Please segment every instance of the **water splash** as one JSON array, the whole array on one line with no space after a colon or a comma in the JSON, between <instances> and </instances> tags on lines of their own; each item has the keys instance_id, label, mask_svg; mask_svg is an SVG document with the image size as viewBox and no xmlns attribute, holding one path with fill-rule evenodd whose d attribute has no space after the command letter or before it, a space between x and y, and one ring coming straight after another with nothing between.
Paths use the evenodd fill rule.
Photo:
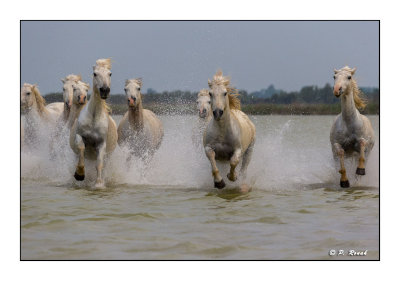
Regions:
<instances>
[{"instance_id":1,"label":"water splash","mask_svg":"<svg viewBox=\"0 0 400 281\"><path fill-rule=\"evenodd\" d=\"M332 117L328 116L252 116L257 132L256 141L246 180L248 184L257 189L274 190L306 188L316 184L322 187L338 187L340 176L333 161L329 140L329 131ZM161 147L155 154L149 165L134 157L128 161L128 152L126 148L117 147L113 153L106 161L104 176L108 187L118 185L142 185L180 187L209 188L213 187L210 164L203 151L196 148L193 142L193 128L197 123L197 116L162 116L165 134ZM69 132L64 129L60 133L52 150L51 141L55 142L53 135L47 130L40 130L40 144L35 148L23 147L21 154L21 173L23 182L43 182L57 186L88 188L94 185L96 174L95 165L93 161L86 160L86 177L84 181L78 182L73 178L77 157L69 147ZM377 140L369 158L366 169L366 176L355 178L356 163L351 160L345 161L351 186L368 186L379 187L379 144ZM230 165L218 163L221 175L225 178ZM226 179L227 186L236 187L239 183L231 183ZM121 117L113 116L117 123Z\"/></svg>"}]
</instances>

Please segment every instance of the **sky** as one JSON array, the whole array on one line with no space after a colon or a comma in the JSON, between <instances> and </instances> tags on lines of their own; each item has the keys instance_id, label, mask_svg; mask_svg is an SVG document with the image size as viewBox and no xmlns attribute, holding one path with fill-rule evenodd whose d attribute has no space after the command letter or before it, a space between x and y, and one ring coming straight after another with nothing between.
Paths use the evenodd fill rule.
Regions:
<instances>
[{"instance_id":1,"label":"sky","mask_svg":"<svg viewBox=\"0 0 400 281\"><path fill-rule=\"evenodd\" d=\"M21 83L37 83L42 94L62 91L61 79L70 73L81 74L84 81L92 84L92 67L99 58L113 58L111 94L123 93L124 80L139 77L143 78L142 92L146 92L149 87L157 91L183 90L196 91L208 87L207 81L220 69L231 78L232 84L237 88L251 92L265 88L272 84L278 89L289 91L300 90L303 86L312 85L323 86L327 83L333 84L333 69L345 66L357 67L356 76L359 86L368 87L379 87L379 23L375 21L205 21L106 21L21 21Z\"/></svg>"}]
</instances>

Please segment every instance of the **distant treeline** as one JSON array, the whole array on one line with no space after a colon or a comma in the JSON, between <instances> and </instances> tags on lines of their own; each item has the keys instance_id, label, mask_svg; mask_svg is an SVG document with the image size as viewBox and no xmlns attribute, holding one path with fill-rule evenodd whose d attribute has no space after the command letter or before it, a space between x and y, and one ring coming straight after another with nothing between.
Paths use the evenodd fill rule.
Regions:
<instances>
[{"instance_id":1,"label":"distant treeline","mask_svg":"<svg viewBox=\"0 0 400 281\"><path fill-rule=\"evenodd\" d=\"M331 84L327 84L321 88L314 86L305 86L300 91L286 92L281 90L277 90L271 85L268 89L264 89L256 92L249 93L243 89L239 91L243 111L250 114L302 114L306 115L315 114L338 114L340 111L340 106L339 99L334 96ZM193 114L196 110L196 102L198 92L182 91L164 91L160 93L148 88L147 94L143 94L143 102L146 108L148 108L159 114ZM379 88L361 88L368 101L368 105L363 112L365 114L379 114ZM124 94L114 94L109 96L108 103L110 104L114 114L121 114L127 111L126 98ZM62 101L62 93L51 93L44 96L48 104L49 103Z\"/></svg>"}]
</instances>

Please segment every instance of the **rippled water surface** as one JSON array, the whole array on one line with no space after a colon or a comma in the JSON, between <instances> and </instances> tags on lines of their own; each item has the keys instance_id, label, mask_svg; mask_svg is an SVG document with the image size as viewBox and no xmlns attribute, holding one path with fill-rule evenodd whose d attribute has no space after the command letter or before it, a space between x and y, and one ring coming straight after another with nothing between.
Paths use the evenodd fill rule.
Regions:
<instances>
[{"instance_id":1,"label":"rippled water surface","mask_svg":"<svg viewBox=\"0 0 400 281\"><path fill-rule=\"evenodd\" d=\"M21 222L21 259L379 259L379 119L375 116L370 116L377 138L366 168L366 176L359 178L355 176L356 161L346 161L351 188L343 189L339 187L339 176L332 159L329 137L333 116L251 116L257 128L257 138L253 156L245 183L253 188L247 195L239 192L239 183L231 183L224 177L228 187L222 190L214 190L209 163L201 150L192 143L196 138L195 129L197 118L193 116L162 116L165 132L163 143L148 168L137 158L127 162L126 151L118 147L107 161L105 175L107 188L103 190L92 190L96 174L93 162L86 162L87 176L85 181L77 183L72 177L76 161L75 156L70 150L65 137L57 141L55 153L50 157L47 131L41 132L42 139L39 146L33 150L25 146L22 151ZM353 257L347 255L349 250L368 251L366 256ZM226 175L228 167L220 164L222 175ZM328 256L331 249L336 250L336 255ZM338 250L344 250L344 255L337 256ZM121 116L115 116L117 122Z\"/></svg>"}]
</instances>

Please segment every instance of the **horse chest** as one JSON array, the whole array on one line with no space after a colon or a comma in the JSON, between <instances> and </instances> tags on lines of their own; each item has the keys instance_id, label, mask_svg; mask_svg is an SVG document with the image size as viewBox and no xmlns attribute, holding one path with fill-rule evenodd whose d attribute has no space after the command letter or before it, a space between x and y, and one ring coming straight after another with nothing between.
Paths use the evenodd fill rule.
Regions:
<instances>
[{"instance_id":1,"label":"horse chest","mask_svg":"<svg viewBox=\"0 0 400 281\"><path fill-rule=\"evenodd\" d=\"M234 150L233 146L231 144L222 142L217 142L219 143L215 143L210 147L212 147L216 155L216 159L219 160L228 160L232 157Z\"/></svg>"}]
</instances>

